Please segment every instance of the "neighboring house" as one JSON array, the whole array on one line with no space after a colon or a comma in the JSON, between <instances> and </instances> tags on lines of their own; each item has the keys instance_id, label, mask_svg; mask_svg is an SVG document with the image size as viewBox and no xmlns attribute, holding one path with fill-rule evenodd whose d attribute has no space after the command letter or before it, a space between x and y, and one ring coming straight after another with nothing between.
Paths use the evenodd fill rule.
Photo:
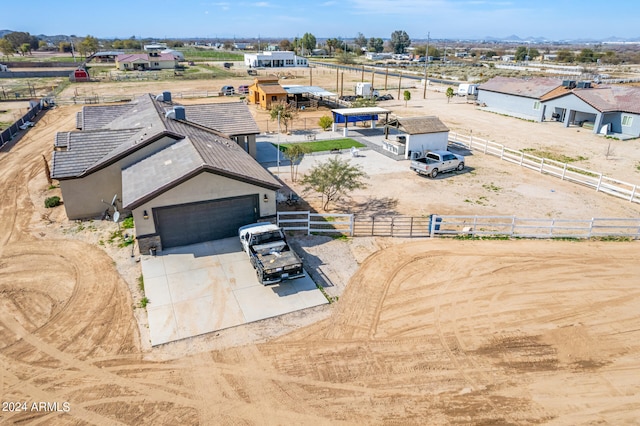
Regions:
<instances>
[{"instance_id":1,"label":"neighboring house","mask_svg":"<svg viewBox=\"0 0 640 426\"><path fill-rule=\"evenodd\" d=\"M577 125L588 128L592 128L594 133L616 136L621 139L640 138L640 88L628 86L600 86L598 87L577 87L567 90L551 93L542 99L543 109L545 113L544 119L560 121L567 127L571 125Z\"/></svg>"},{"instance_id":2,"label":"neighboring house","mask_svg":"<svg viewBox=\"0 0 640 426\"><path fill-rule=\"evenodd\" d=\"M159 52L168 49L168 47L166 43L153 43L151 44L147 44L143 46L144 51L153 52Z\"/></svg>"},{"instance_id":3,"label":"neighboring house","mask_svg":"<svg viewBox=\"0 0 640 426\"><path fill-rule=\"evenodd\" d=\"M172 102L169 91L157 96L144 95L127 104L102 106L85 106L76 118L78 131L57 133L55 141L52 164L52 177L59 181L68 219L78 219L102 216L115 197L117 211L133 214L139 249L144 254L154 247L158 249L191 244L236 235L239 226L276 215L276 192L282 185L240 146L250 144L253 137L253 150L258 129L247 107L243 103L181 106Z\"/></svg>"},{"instance_id":4,"label":"neighboring house","mask_svg":"<svg viewBox=\"0 0 640 426\"><path fill-rule=\"evenodd\" d=\"M173 54L153 52L148 53L150 54L128 54L118 55L115 60L117 69L124 71L139 70L141 71L148 70L176 69L175 68L178 64L178 59Z\"/></svg>"},{"instance_id":5,"label":"neighboring house","mask_svg":"<svg viewBox=\"0 0 640 426\"><path fill-rule=\"evenodd\" d=\"M250 68L259 68L263 67L268 68L293 67L308 67L308 62L306 58L295 55L295 53L291 51L265 51L267 52L251 53L244 54L244 61L246 66Z\"/></svg>"},{"instance_id":6,"label":"neighboring house","mask_svg":"<svg viewBox=\"0 0 640 426\"><path fill-rule=\"evenodd\" d=\"M86 60L86 62L94 61L100 63L114 63L116 58L120 55L124 55L124 52L118 51L101 51L93 54L89 56Z\"/></svg>"},{"instance_id":7,"label":"neighboring house","mask_svg":"<svg viewBox=\"0 0 640 426\"><path fill-rule=\"evenodd\" d=\"M591 129L595 133L615 136L624 139L640 137L640 88L624 86L600 86L594 87L588 82L577 82L570 80L561 80L553 78L535 78L525 79L496 77L478 87L478 102L488 110L538 122L548 120L562 122L565 127L579 126Z\"/></svg>"},{"instance_id":8,"label":"neighboring house","mask_svg":"<svg viewBox=\"0 0 640 426\"><path fill-rule=\"evenodd\" d=\"M366 52L365 57L369 60L385 60L392 59L393 55L390 53L386 53Z\"/></svg>"},{"instance_id":9,"label":"neighboring house","mask_svg":"<svg viewBox=\"0 0 640 426\"><path fill-rule=\"evenodd\" d=\"M555 78L533 78L525 79L502 77L495 77L484 83L478 87L478 103L485 105L489 110L514 116L520 118L538 121L542 121L544 114L541 101L542 97L562 87L562 81Z\"/></svg>"},{"instance_id":10,"label":"neighboring house","mask_svg":"<svg viewBox=\"0 0 640 426\"><path fill-rule=\"evenodd\" d=\"M162 54L169 54L175 56L173 57L179 61L185 61L185 58L183 52L171 49L166 49L161 51Z\"/></svg>"},{"instance_id":11,"label":"neighboring house","mask_svg":"<svg viewBox=\"0 0 640 426\"><path fill-rule=\"evenodd\" d=\"M249 88L249 93L247 97L248 102L259 105L262 109L270 109L272 103L283 102L287 102L287 92L279 83L278 77L266 76L255 77L253 84Z\"/></svg>"},{"instance_id":12,"label":"neighboring house","mask_svg":"<svg viewBox=\"0 0 640 426\"><path fill-rule=\"evenodd\" d=\"M390 119L385 125L385 135L389 140L389 129L393 128L397 130L395 134L395 143L389 146L403 145L402 149L395 153L400 155L404 154L405 158L420 157L430 151L447 149L449 129L438 117L432 116L425 116L421 117L399 118Z\"/></svg>"}]
</instances>

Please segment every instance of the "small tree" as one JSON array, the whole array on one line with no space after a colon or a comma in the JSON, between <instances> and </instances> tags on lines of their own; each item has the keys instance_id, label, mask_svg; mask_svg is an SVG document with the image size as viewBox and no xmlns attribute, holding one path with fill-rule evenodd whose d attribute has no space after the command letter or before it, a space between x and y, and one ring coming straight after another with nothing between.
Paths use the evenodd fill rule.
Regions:
<instances>
[{"instance_id":1,"label":"small tree","mask_svg":"<svg viewBox=\"0 0 640 426\"><path fill-rule=\"evenodd\" d=\"M291 122L297 115L297 110L289 104L283 101L271 104L270 115L271 120L280 120L280 124L284 125L285 129L285 132L288 132L288 127Z\"/></svg>"},{"instance_id":2,"label":"small tree","mask_svg":"<svg viewBox=\"0 0 640 426\"><path fill-rule=\"evenodd\" d=\"M446 93L448 103L449 103L451 99L454 95L454 91L452 87L448 87L450 88L447 88Z\"/></svg>"},{"instance_id":3,"label":"small tree","mask_svg":"<svg viewBox=\"0 0 640 426\"><path fill-rule=\"evenodd\" d=\"M405 90L403 93L404 98L405 102L405 107L407 107L407 104L408 102L411 98L411 94L409 90Z\"/></svg>"},{"instance_id":4,"label":"small tree","mask_svg":"<svg viewBox=\"0 0 640 426\"><path fill-rule=\"evenodd\" d=\"M302 143L296 143L287 146L287 148L283 153L286 159L290 160L290 169L291 179L294 183L297 179L299 162L303 159L305 154L311 152L311 149L306 145Z\"/></svg>"},{"instance_id":5,"label":"small tree","mask_svg":"<svg viewBox=\"0 0 640 426\"><path fill-rule=\"evenodd\" d=\"M305 186L304 191L308 192L312 190L318 192L322 195L323 210L325 212L330 202L338 200L341 195L344 195L356 189L365 188L366 184L362 180L368 178L367 174L362 170L360 166L350 164L349 160L342 160L336 156L311 168L308 173L303 176L301 183Z\"/></svg>"},{"instance_id":6,"label":"small tree","mask_svg":"<svg viewBox=\"0 0 640 426\"><path fill-rule=\"evenodd\" d=\"M320 118L318 124L322 129L326 131L332 126L333 122L332 118L326 115L325 115L321 117Z\"/></svg>"}]
</instances>

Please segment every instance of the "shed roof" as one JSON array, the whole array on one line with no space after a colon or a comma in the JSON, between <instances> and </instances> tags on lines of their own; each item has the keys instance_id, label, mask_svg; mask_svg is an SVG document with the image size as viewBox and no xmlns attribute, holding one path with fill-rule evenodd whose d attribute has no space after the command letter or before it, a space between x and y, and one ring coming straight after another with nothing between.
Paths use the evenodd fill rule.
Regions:
<instances>
[{"instance_id":1,"label":"shed roof","mask_svg":"<svg viewBox=\"0 0 640 426\"><path fill-rule=\"evenodd\" d=\"M398 118L389 121L387 125L394 126L396 125L409 135L418 134L424 134L449 132L449 128L437 117L433 116L426 116L422 117Z\"/></svg>"},{"instance_id":2,"label":"shed roof","mask_svg":"<svg viewBox=\"0 0 640 426\"><path fill-rule=\"evenodd\" d=\"M271 84L258 84L257 86L259 90L266 94L273 95L286 95L287 91L278 84L279 85Z\"/></svg>"},{"instance_id":3,"label":"shed roof","mask_svg":"<svg viewBox=\"0 0 640 426\"><path fill-rule=\"evenodd\" d=\"M557 88L562 86L562 81L555 78L531 78L525 79L502 77L495 77L477 87L481 91L487 91L501 93L530 98L538 99Z\"/></svg>"}]
</instances>

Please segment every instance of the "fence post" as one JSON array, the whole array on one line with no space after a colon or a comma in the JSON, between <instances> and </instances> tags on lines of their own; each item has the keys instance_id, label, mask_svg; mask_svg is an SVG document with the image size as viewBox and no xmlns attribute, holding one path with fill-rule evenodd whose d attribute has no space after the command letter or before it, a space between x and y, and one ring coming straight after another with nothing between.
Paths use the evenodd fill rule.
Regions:
<instances>
[{"instance_id":1,"label":"fence post","mask_svg":"<svg viewBox=\"0 0 640 426\"><path fill-rule=\"evenodd\" d=\"M350 236L353 237L354 235L354 228L355 216L352 214L351 213L349 217L350 219Z\"/></svg>"},{"instance_id":2,"label":"fence post","mask_svg":"<svg viewBox=\"0 0 640 426\"><path fill-rule=\"evenodd\" d=\"M374 236L375 220L375 216L372 216L372 222L371 231L371 235Z\"/></svg>"},{"instance_id":3,"label":"fence post","mask_svg":"<svg viewBox=\"0 0 640 426\"><path fill-rule=\"evenodd\" d=\"M413 237L413 232L412 234L413 226L413 221L414 217L412 216L411 215L410 226L410 231L409 236L410 238Z\"/></svg>"},{"instance_id":4,"label":"fence post","mask_svg":"<svg viewBox=\"0 0 640 426\"><path fill-rule=\"evenodd\" d=\"M603 175L601 172L599 175L599 179L598 184L596 188L596 192L598 192L600 189L602 181Z\"/></svg>"},{"instance_id":5,"label":"fence post","mask_svg":"<svg viewBox=\"0 0 640 426\"><path fill-rule=\"evenodd\" d=\"M394 235L394 219L396 218L392 217L391 220L390 230L391 236L392 238Z\"/></svg>"},{"instance_id":6,"label":"fence post","mask_svg":"<svg viewBox=\"0 0 640 426\"><path fill-rule=\"evenodd\" d=\"M488 153L487 152L488 142L490 141L486 140L485 141L484 150L484 154Z\"/></svg>"},{"instance_id":7,"label":"fence post","mask_svg":"<svg viewBox=\"0 0 640 426\"><path fill-rule=\"evenodd\" d=\"M502 160L504 156L504 149L505 149L504 145L501 145L501 150L500 159Z\"/></svg>"},{"instance_id":8,"label":"fence post","mask_svg":"<svg viewBox=\"0 0 640 426\"><path fill-rule=\"evenodd\" d=\"M555 225L555 218L553 218L551 224L549 228L549 236L550 238L553 237L553 232Z\"/></svg>"},{"instance_id":9,"label":"fence post","mask_svg":"<svg viewBox=\"0 0 640 426\"><path fill-rule=\"evenodd\" d=\"M595 218L592 218L590 222L589 230L588 233L588 237L586 238L591 238L594 224Z\"/></svg>"},{"instance_id":10,"label":"fence post","mask_svg":"<svg viewBox=\"0 0 640 426\"><path fill-rule=\"evenodd\" d=\"M543 173L544 165L544 158L541 158L541 161L539 171L541 173Z\"/></svg>"},{"instance_id":11,"label":"fence post","mask_svg":"<svg viewBox=\"0 0 640 426\"><path fill-rule=\"evenodd\" d=\"M565 163L564 166L562 175L561 180L564 180L568 165L569 164Z\"/></svg>"},{"instance_id":12,"label":"fence post","mask_svg":"<svg viewBox=\"0 0 640 426\"><path fill-rule=\"evenodd\" d=\"M516 218L515 214L512 218L512 223L510 236L513 237L515 230L515 226Z\"/></svg>"},{"instance_id":13,"label":"fence post","mask_svg":"<svg viewBox=\"0 0 640 426\"><path fill-rule=\"evenodd\" d=\"M521 157L519 165L521 166L523 165L524 153L525 152L521 152Z\"/></svg>"},{"instance_id":14,"label":"fence post","mask_svg":"<svg viewBox=\"0 0 640 426\"><path fill-rule=\"evenodd\" d=\"M307 211L307 235L310 235L311 233L311 228L310 224L311 216L311 212L309 211Z\"/></svg>"},{"instance_id":15,"label":"fence post","mask_svg":"<svg viewBox=\"0 0 640 426\"><path fill-rule=\"evenodd\" d=\"M637 185L634 185L633 188L629 201L633 202L633 200L634 200L637 187ZM0 145L1 147L1 143Z\"/></svg>"}]
</instances>

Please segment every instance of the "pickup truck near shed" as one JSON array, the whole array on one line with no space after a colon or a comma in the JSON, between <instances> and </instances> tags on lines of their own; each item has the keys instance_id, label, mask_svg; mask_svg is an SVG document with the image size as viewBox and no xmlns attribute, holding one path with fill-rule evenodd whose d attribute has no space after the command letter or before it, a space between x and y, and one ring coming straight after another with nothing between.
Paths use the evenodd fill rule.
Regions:
<instances>
[{"instance_id":1,"label":"pickup truck near shed","mask_svg":"<svg viewBox=\"0 0 640 426\"><path fill-rule=\"evenodd\" d=\"M432 151L427 153L425 157L411 160L411 164L410 168L419 174L427 175L434 178L440 173L456 170L461 172L464 168L464 157L447 151Z\"/></svg>"},{"instance_id":2,"label":"pickup truck near shed","mask_svg":"<svg viewBox=\"0 0 640 426\"><path fill-rule=\"evenodd\" d=\"M276 284L284 280L305 277L302 261L295 252L291 250L286 240L283 230L277 226L269 223L255 223L239 228L239 235L242 246L256 272L258 280L264 285Z\"/></svg>"}]
</instances>

